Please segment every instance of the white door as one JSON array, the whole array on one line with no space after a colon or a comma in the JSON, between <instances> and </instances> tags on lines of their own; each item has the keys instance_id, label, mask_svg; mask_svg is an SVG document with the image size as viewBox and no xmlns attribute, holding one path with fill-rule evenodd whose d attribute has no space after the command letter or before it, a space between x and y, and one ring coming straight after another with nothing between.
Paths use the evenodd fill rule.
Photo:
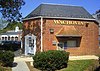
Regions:
<instances>
[{"instance_id":1,"label":"white door","mask_svg":"<svg viewBox=\"0 0 100 71\"><path fill-rule=\"evenodd\" d=\"M34 54L35 56L36 50L36 36L35 36L31 34L27 35L25 37L25 55L32 54Z\"/></svg>"}]
</instances>

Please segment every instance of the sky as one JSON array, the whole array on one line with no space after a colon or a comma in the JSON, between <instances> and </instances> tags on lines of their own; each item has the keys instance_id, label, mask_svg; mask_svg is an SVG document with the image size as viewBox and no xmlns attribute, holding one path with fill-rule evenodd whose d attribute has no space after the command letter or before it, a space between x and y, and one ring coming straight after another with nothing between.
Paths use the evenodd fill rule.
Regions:
<instances>
[{"instance_id":1,"label":"sky","mask_svg":"<svg viewBox=\"0 0 100 71\"><path fill-rule=\"evenodd\" d=\"M47 4L45 3L50 4L60 4L64 5L62 4L66 5L70 5L81 6L85 8L90 14L92 14L96 12L96 10L99 10L100 8L100 0L23 0L25 1L25 5L23 6L22 7L20 11L22 14L23 19L25 17L30 13L37 7L41 4ZM1 17L1 13L0 15Z\"/></svg>"},{"instance_id":2,"label":"sky","mask_svg":"<svg viewBox=\"0 0 100 71\"><path fill-rule=\"evenodd\" d=\"M19 11L21 12L23 17L27 16L30 12L31 12L37 7L41 4L47 3L54 4L60 4L69 5L82 6L83 7L91 14L95 13L95 11L100 9L100 0L23 0L27 3L23 6L22 5L22 9Z\"/></svg>"}]
</instances>

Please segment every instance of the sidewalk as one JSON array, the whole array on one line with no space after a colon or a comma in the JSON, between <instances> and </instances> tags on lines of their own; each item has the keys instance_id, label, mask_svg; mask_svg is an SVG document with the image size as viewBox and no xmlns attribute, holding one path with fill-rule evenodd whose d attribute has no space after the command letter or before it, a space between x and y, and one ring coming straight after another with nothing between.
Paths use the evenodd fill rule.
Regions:
<instances>
[{"instance_id":1,"label":"sidewalk","mask_svg":"<svg viewBox=\"0 0 100 71\"><path fill-rule=\"evenodd\" d=\"M26 63L24 62L29 61L33 61L32 57L22 57L18 56L20 57L15 57L14 60L14 64L12 68L12 71L30 71Z\"/></svg>"},{"instance_id":2,"label":"sidewalk","mask_svg":"<svg viewBox=\"0 0 100 71\"><path fill-rule=\"evenodd\" d=\"M98 59L100 57L93 55L86 55L82 56L69 56L69 60L81 60L94 59ZM14 61L33 61L33 58L31 57L19 56L21 57L16 57L15 56Z\"/></svg>"},{"instance_id":3,"label":"sidewalk","mask_svg":"<svg viewBox=\"0 0 100 71\"><path fill-rule=\"evenodd\" d=\"M85 60L92 59L96 59L96 60L100 57L98 57L94 55L86 55L82 56L69 56L69 60Z\"/></svg>"},{"instance_id":4,"label":"sidewalk","mask_svg":"<svg viewBox=\"0 0 100 71\"><path fill-rule=\"evenodd\" d=\"M28 67L27 68L27 64L23 61L19 61L15 63L17 63L17 65L11 69L13 70L11 71L30 71Z\"/></svg>"}]
</instances>

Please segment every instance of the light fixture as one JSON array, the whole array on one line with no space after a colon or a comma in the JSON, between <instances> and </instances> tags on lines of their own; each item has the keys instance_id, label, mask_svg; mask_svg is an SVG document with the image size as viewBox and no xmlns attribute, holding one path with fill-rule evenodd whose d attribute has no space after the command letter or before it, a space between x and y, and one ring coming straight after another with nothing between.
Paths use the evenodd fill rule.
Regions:
<instances>
[{"instance_id":1,"label":"light fixture","mask_svg":"<svg viewBox=\"0 0 100 71\"><path fill-rule=\"evenodd\" d=\"M49 29L50 33L54 33L54 29Z\"/></svg>"},{"instance_id":2,"label":"light fixture","mask_svg":"<svg viewBox=\"0 0 100 71\"><path fill-rule=\"evenodd\" d=\"M85 23L87 24L84 26L88 27L89 23Z\"/></svg>"}]
</instances>

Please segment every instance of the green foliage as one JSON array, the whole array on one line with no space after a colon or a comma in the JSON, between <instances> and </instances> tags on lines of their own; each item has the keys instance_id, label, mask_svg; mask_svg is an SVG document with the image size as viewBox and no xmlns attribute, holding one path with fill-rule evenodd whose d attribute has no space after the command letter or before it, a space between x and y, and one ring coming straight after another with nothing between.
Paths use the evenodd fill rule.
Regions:
<instances>
[{"instance_id":1,"label":"green foliage","mask_svg":"<svg viewBox=\"0 0 100 71\"><path fill-rule=\"evenodd\" d=\"M10 30L15 30L15 27L18 26L20 30L21 28L22 30L22 23L14 22L15 23L10 23L2 30L0 30L0 33L4 33Z\"/></svg>"},{"instance_id":2,"label":"green foliage","mask_svg":"<svg viewBox=\"0 0 100 71\"><path fill-rule=\"evenodd\" d=\"M12 66L12 64L14 60L14 53L10 51L5 51L5 53L4 51L2 55L1 53L2 59L1 57L1 61L3 65L4 66Z\"/></svg>"},{"instance_id":3,"label":"green foliage","mask_svg":"<svg viewBox=\"0 0 100 71\"><path fill-rule=\"evenodd\" d=\"M98 71L100 70L95 70L98 65L98 64L97 60L72 60L74 61L69 61L68 63L68 67L63 69L57 71Z\"/></svg>"},{"instance_id":4,"label":"green foliage","mask_svg":"<svg viewBox=\"0 0 100 71\"><path fill-rule=\"evenodd\" d=\"M0 50L0 63L2 58L3 54L3 51Z\"/></svg>"},{"instance_id":5,"label":"green foliage","mask_svg":"<svg viewBox=\"0 0 100 71\"><path fill-rule=\"evenodd\" d=\"M37 53L34 57L33 55L33 58L34 62L33 63L35 68L37 68L41 70L53 71L61 69L67 67L67 65L69 57L69 53L64 51L50 50L51 51Z\"/></svg>"},{"instance_id":6,"label":"green foliage","mask_svg":"<svg viewBox=\"0 0 100 71\"><path fill-rule=\"evenodd\" d=\"M22 15L19 11L24 4L25 4L24 0L0 0L0 11L3 16L3 18L4 18L8 21L12 22L13 21L20 21L22 17Z\"/></svg>"},{"instance_id":7,"label":"green foliage","mask_svg":"<svg viewBox=\"0 0 100 71\"><path fill-rule=\"evenodd\" d=\"M7 50L14 51L15 51L21 48L21 44L20 44L8 43L10 44L5 44L0 46L0 50L4 50L9 51Z\"/></svg>"}]
</instances>

